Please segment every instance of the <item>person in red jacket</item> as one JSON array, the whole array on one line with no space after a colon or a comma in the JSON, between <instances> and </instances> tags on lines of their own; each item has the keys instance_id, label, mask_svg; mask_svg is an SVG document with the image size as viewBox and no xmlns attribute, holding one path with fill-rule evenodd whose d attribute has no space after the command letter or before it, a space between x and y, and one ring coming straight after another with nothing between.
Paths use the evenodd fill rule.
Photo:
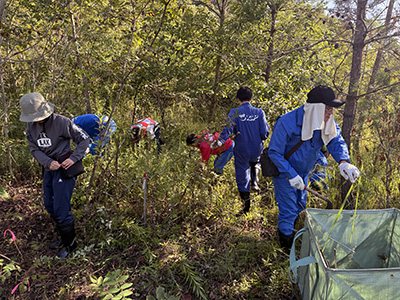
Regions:
<instances>
[{"instance_id":1,"label":"person in red jacket","mask_svg":"<svg viewBox=\"0 0 400 300\"><path fill-rule=\"evenodd\" d=\"M223 174L223 169L232 157L233 155L234 141L229 138L223 144L219 139L219 133L211 134L207 131L203 131L201 135L196 135L193 133L189 134L186 140L187 145L194 147L199 148L202 156L202 160L205 164L208 162L211 155L218 155L214 161L214 169L213 171L217 174Z\"/></svg>"}]
</instances>

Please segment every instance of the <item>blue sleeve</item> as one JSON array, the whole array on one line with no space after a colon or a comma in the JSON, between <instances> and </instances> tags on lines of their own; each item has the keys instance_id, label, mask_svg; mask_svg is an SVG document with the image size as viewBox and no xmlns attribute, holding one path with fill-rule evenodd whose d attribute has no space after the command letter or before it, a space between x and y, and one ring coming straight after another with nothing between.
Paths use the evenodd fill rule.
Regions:
<instances>
[{"instance_id":1,"label":"blue sleeve","mask_svg":"<svg viewBox=\"0 0 400 300\"><path fill-rule=\"evenodd\" d=\"M68 131L70 134L70 138L74 141L76 145L76 149L75 150L69 158L75 162L83 158L86 150L89 145L90 141L90 137L79 127L74 124L67 119L67 123Z\"/></svg>"},{"instance_id":2,"label":"blue sleeve","mask_svg":"<svg viewBox=\"0 0 400 300\"><path fill-rule=\"evenodd\" d=\"M266 119L265 114L263 110L261 110L261 118L259 118L260 126L260 136L261 140L266 140L268 138L269 134L269 126Z\"/></svg>"},{"instance_id":3,"label":"blue sleeve","mask_svg":"<svg viewBox=\"0 0 400 300\"><path fill-rule=\"evenodd\" d=\"M280 173L285 174L287 178L291 179L298 175L296 171L291 165L284 157L286 148L291 138L291 135L284 126L281 118L279 118L275 124L274 128L269 145L269 150L268 152L269 156L280 172Z\"/></svg>"},{"instance_id":4,"label":"blue sleeve","mask_svg":"<svg viewBox=\"0 0 400 300\"><path fill-rule=\"evenodd\" d=\"M235 119L238 114L238 109L233 109L229 114L227 120L227 124L223 130L222 131L220 137L224 143L229 137L230 139L230 135L234 133L235 133L236 127Z\"/></svg>"},{"instance_id":5,"label":"blue sleeve","mask_svg":"<svg viewBox=\"0 0 400 300\"><path fill-rule=\"evenodd\" d=\"M100 115L98 116L99 120L99 133L95 140L96 141L98 140L101 135L105 130L107 124L109 121L109 126L106 135L108 137L110 137L114 132L117 128L117 126L114 120L113 119L109 119L109 117L105 115Z\"/></svg>"},{"instance_id":6,"label":"blue sleeve","mask_svg":"<svg viewBox=\"0 0 400 300\"><path fill-rule=\"evenodd\" d=\"M115 132L117 128L116 122L113 120L111 120L110 123L110 129L109 129L111 133Z\"/></svg>"}]
</instances>

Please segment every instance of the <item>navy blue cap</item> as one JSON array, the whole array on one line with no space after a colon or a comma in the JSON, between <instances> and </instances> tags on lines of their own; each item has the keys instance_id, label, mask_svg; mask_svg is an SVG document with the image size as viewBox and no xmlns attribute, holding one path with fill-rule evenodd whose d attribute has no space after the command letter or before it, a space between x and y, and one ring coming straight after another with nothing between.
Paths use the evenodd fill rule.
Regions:
<instances>
[{"instance_id":1,"label":"navy blue cap","mask_svg":"<svg viewBox=\"0 0 400 300\"><path fill-rule=\"evenodd\" d=\"M342 106L345 102L339 99L336 99L334 91L329 87L320 85L311 90L307 95L307 103L323 103L328 106L334 107L338 107Z\"/></svg>"}]
</instances>

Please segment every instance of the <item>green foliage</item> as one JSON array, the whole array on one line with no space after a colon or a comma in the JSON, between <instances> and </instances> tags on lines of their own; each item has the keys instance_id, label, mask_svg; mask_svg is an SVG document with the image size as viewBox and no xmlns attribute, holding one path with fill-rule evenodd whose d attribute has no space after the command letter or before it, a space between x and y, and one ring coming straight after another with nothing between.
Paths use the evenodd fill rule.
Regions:
<instances>
[{"instance_id":1,"label":"green foliage","mask_svg":"<svg viewBox=\"0 0 400 300\"><path fill-rule=\"evenodd\" d=\"M0 281L3 287L6 281L11 282L13 283L17 281L17 280L20 276L22 272L22 270L19 264L15 259L16 258L11 259L3 255L1 255L0 262ZM11 231L10 233L12 233L13 241L14 244L19 253L20 255L21 253L15 241L15 239L14 235ZM0 296L4 294L4 289L0 286ZM24 286L20 286L20 290L22 290ZM7 230L4 234L5 237L7 232Z\"/></svg>"},{"instance_id":2,"label":"green foliage","mask_svg":"<svg viewBox=\"0 0 400 300\"><path fill-rule=\"evenodd\" d=\"M10 150L12 154L12 167L15 172L16 178L12 178L12 180L19 179L25 179L30 178L35 175L39 173L41 169L37 162L33 158L29 153L29 149L27 145L25 140L16 139L11 143L9 144ZM6 163L8 159L8 152L6 148L1 143L0 148L0 160L3 162L0 165L0 173L4 179L5 178L10 175L8 167Z\"/></svg>"},{"instance_id":3,"label":"green foliage","mask_svg":"<svg viewBox=\"0 0 400 300\"><path fill-rule=\"evenodd\" d=\"M156 297L152 296L153 295L148 295L146 298L146 300L177 300L182 299L178 296L176 296L168 295L165 291L164 287L158 287L156 290Z\"/></svg>"},{"instance_id":4,"label":"green foliage","mask_svg":"<svg viewBox=\"0 0 400 300\"><path fill-rule=\"evenodd\" d=\"M4 198L8 198L9 196L6 190L0 185L0 197Z\"/></svg>"},{"instance_id":5,"label":"green foliage","mask_svg":"<svg viewBox=\"0 0 400 300\"><path fill-rule=\"evenodd\" d=\"M4 284L6 280L12 277L16 278L21 271L21 267L16 262L12 261L8 261L8 263L6 263L4 259L0 259L0 279L2 283L3 284ZM0 288L0 295L2 294L1 291L2 292ZM14 272L14 276L13 274Z\"/></svg>"},{"instance_id":6,"label":"green foliage","mask_svg":"<svg viewBox=\"0 0 400 300\"><path fill-rule=\"evenodd\" d=\"M94 291L98 293L98 297L103 300L110 299L133 299L129 297L133 294L132 287L133 283L125 283L125 281L129 279L129 275L122 275L120 269L112 272L108 272L104 278L101 276L97 278L90 274L90 279L92 283L90 285Z\"/></svg>"},{"instance_id":7,"label":"green foliage","mask_svg":"<svg viewBox=\"0 0 400 300\"><path fill-rule=\"evenodd\" d=\"M279 116L303 104L308 91L317 84L333 85L340 95L345 95L351 62L350 50L351 21L331 17L320 4L298 1L225 1L225 8L211 1L184 2L136 1L71 1L22 1L9 2L0 30L4 100L1 118L8 117L8 125L1 121L0 170L3 186L13 199L1 200L7 209L1 219L2 224L32 224L19 245L30 255L24 262L24 271L16 262L0 260L2 288L7 294L23 277L35 281L38 298L77 298L88 290L87 274L91 274L91 291L101 299L120 298L177 299L189 293L198 299L283 299L295 296L287 277L288 262L278 245L275 236L278 212L270 179L261 178L262 194L252 196L252 210L247 216L235 217L242 205L238 197L233 162L229 163L220 177L212 174L212 160L202 173L198 168L200 156L199 152L186 146L185 137L192 132L222 130L228 111L237 105L234 94L240 85L250 86L254 94L253 105L264 109L270 127ZM102 158L87 155L84 161L86 173L78 177L72 200L73 213L78 227L79 248L73 258L64 262L53 260L45 243L50 237L45 234L46 217L39 203L40 195L27 192L19 199L15 187L27 184L33 188L40 184L41 168L30 154L24 135L26 124L19 121L20 109L17 101L24 93L38 91L56 105L56 112L70 117L89 112L111 113L118 126ZM386 42L385 67L378 72L373 97L359 99L358 113L365 112L355 125L352 139L358 144L352 152L352 161L364 171L357 185L359 209L397 207L400 190L399 163L399 115L398 60L391 56L398 47L398 40ZM154 141L143 140L135 147L130 142L129 129L133 122L148 116L160 122L166 143L158 155ZM338 208L342 203L339 194L341 179L335 162L330 158L328 172L332 179L326 193ZM372 40L364 56L363 77L359 91L365 91L375 54L379 46ZM271 77L267 83L265 76L269 45L273 44ZM0 244L2 255L15 250L8 245ZM321 202L311 196L308 205L322 207ZM277 9L276 24L271 23L272 7ZM66 283L56 288L48 287L52 281ZM8 160L16 176L9 175ZM390 90L380 88L388 84L392 85ZM341 123L340 109L335 117ZM270 33L273 24L275 30L273 39ZM203 122L212 116L211 122ZM106 274L104 278L94 274Z\"/></svg>"},{"instance_id":8,"label":"green foliage","mask_svg":"<svg viewBox=\"0 0 400 300\"><path fill-rule=\"evenodd\" d=\"M178 265L181 271L185 278L185 282L189 284L194 294L200 299L204 299L204 300L208 299L206 292L202 284L202 278L194 271L194 267L190 265L188 261L182 260L178 262Z\"/></svg>"},{"instance_id":9,"label":"green foliage","mask_svg":"<svg viewBox=\"0 0 400 300\"><path fill-rule=\"evenodd\" d=\"M393 91L393 93L388 93L378 94L373 107L371 103L361 103L363 108L368 107L369 114L363 116L360 126L363 130L363 134L356 134L353 139L357 141L358 150L355 154L358 163L363 165L364 173L369 175L363 177L360 187L360 195L367 193L372 196L368 199L368 207L384 208L393 207L398 207L398 198L400 191L400 185L398 169L399 159L398 152L399 148L398 141L400 137L400 133L398 125L399 116L400 112L396 104L399 99L397 91Z\"/></svg>"}]
</instances>

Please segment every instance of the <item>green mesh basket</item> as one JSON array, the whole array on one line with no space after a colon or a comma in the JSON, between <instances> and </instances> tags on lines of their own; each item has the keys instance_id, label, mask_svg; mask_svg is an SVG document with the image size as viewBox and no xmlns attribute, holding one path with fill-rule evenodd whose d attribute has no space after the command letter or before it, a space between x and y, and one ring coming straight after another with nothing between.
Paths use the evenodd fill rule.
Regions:
<instances>
[{"instance_id":1,"label":"green mesh basket","mask_svg":"<svg viewBox=\"0 0 400 300\"><path fill-rule=\"evenodd\" d=\"M300 259L296 260L294 242L290 255L290 262L289 277L291 281L298 284L303 299L368 299L379 300L400 299L400 229L398 217L400 211L396 209L374 210L359 210L355 212L351 210L342 211L332 230L332 227L339 212L338 210L306 209L305 227L296 234L295 240L302 235Z\"/></svg>"}]
</instances>

